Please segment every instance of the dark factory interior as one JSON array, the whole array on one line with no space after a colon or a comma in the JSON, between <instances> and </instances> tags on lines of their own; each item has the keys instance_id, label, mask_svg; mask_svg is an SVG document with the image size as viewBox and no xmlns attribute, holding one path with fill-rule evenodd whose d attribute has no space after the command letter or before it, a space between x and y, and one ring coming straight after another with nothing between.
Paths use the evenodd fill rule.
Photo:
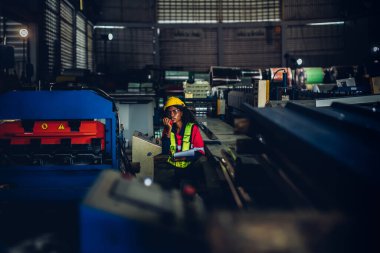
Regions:
<instances>
[{"instance_id":1,"label":"dark factory interior","mask_svg":"<svg viewBox=\"0 0 380 253\"><path fill-rule=\"evenodd\" d=\"M0 253L102 253L106 252L161 253L195 252L216 253L290 253L380 252L378 241L380 186L379 146L380 140L380 0L5 0L0 0Z\"/></svg>"}]
</instances>

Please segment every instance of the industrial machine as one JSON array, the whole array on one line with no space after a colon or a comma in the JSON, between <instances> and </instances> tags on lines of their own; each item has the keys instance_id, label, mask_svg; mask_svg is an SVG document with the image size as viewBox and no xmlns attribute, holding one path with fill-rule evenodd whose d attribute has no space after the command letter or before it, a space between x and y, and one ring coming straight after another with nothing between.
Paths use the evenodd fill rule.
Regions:
<instances>
[{"instance_id":1,"label":"industrial machine","mask_svg":"<svg viewBox=\"0 0 380 253\"><path fill-rule=\"evenodd\" d=\"M87 164L101 164L107 161L107 155L105 152L105 125L98 121L87 121L73 120L57 121L47 120L43 121L21 120L15 120L13 121L7 121L0 124L0 149L1 147L0 163L4 165L39 165L56 164L60 165Z\"/></svg>"},{"instance_id":2,"label":"industrial machine","mask_svg":"<svg viewBox=\"0 0 380 253\"><path fill-rule=\"evenodd\" d=\"M361 251L378 252L377 234L379 206L376 202L380 195L378 158L377 154L379 139L379 103L373 101L365 104L354 105L334 103L329 107L319 108L303 106L295 103L288 102L285 107L275 107L257 108L247 103L242 104L245 115L244 127L240 127L240 132L247 134L249 138L238 138L234 135L227 135L226 129L217 131L221 124L212 129L224 145L207 145L206 152L216 153L215 159L220 166L214 165L223 177L230 194L224 194L224 201L232 199L235 205L241 212L222 214L215 224L221 223L214 228L215 223L210 225L210 230L214 230L213 236L219 239L213 243L214 252L267 252L271 251L282 252L320 252L354 252ZM272 242L280 238L286 243L280 245ZM229 143L233 136L236 141L235 147Z\"/></svg>"},{"instance_id":3,"label":"industrial machine","mask_svg":"<svg viewBox=\"0 0 380 253\"><path fill-rule=\"evenodd\" d=\"M285 100L294 99L294 94L292 88L291 89L292 83L292 73L290 68L270 68L268 74L270 78L270 88L269 92L270 100Z\"/></svg>"},{"instance_id":4,"label":"industrial machine","mask_svg":"<svg viewBox=\"0 0 380 253\"><path fill-rule=\"evenodd\" d=\"M5 191L0 191L0 199L15 199L15 195L23 199L30 197L56 200L61 197L65 199L80 199L89 186L101 170L108 168L125 171L128 166L128 162L122 154L118 123L118 117L116 108L112 100L104 92L93 90L63 90L47 91L11 91L0 95L0 149L1 155L0 184L11 190Z\"/></svg>"},{"instance_id":5,"label":"industrial machine","mask_svg":"<svg viewBox=\"0 0 380 253\"><path fill-rule=\"evenodd\" d=\"M162 87L167 95L171 95L178 96L179 94L183 94L183 82L184 82L189 79L190 73L191 72L185 71L181 71L167 70L162 74L164 74L163 79L163 85Z\"/></svg>"},{"instance_id":6,"label":"industrial machine","mask_svg":"<svg viewBox=\"0 0 380 253\"><path fill-rule=\"evenodd\" d=\"M210 84L213 88L213 86L228 85L238 83L241 81L242 73L241 69L239 68L212 66L210 68Z\"/></svg>"}]
</instances>

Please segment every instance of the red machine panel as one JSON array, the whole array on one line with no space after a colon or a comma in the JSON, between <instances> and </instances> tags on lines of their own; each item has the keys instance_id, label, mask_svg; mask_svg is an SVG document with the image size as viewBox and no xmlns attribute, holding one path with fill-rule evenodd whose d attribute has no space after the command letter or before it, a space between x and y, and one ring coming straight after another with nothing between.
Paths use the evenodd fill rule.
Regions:
<instances>
[{"instance_id":1,"label":"red machine panel","mask_svg":"<svg viewBox=\"0 0 380 253\"><path fill-rule=\"evenodd\" d=\"M5 139L10 141L9 145L29 145L33 139L38 139L41 141L40 145L46 145L61 144L63 139L70 139L71 144L91 144L92 139L101 139L101 150L104 150L105 146L105 125L98 121L79 121L74 124L67 121L33 121L28 127L24 126L27 125L21 121L6 122L0 123L0 139Z\"/></svg>"}]
</instances>

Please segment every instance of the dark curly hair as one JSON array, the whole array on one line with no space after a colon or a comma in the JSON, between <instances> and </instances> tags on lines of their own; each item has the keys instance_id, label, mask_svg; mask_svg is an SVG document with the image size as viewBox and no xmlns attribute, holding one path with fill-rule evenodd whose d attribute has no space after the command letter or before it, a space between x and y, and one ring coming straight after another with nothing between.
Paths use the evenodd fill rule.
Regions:
<instances>
[{"instance_id":1,"label":"dark curly hair","mask_svg":"<svg viewBox=\"0 0 380 253\"><path fill-rule=\"evenodd\" d=\"M182 117L182 121L185 126L188 123L196 123L195 117L194 116L190 110L187 107L176 105L173 106L177 108L183 113ZM167 113L168 109L167 110L166 108L165 113Z\"/></svg>"},{"instance_id":2,"label":"dark curly hair","mask_svg":"<svg viewBox=\"0 0 380 253\"><path fill-rule=\"evenodd\" d=\"M182 117L183 124L186 125L188 123L196 123L196 120L194 116L190 110L186 107L182 107L183 116Z\"/></svg>"}]
</instances>

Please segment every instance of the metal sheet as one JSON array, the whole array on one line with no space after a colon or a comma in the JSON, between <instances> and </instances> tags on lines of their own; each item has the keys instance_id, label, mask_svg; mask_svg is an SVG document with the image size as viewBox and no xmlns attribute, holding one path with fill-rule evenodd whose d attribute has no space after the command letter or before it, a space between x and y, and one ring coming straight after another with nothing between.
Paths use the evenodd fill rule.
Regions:
<instances>
[{"instance_id":1,"label":"metal sheet","mask_svg":"<svg viewBox=\"0 0 380 253\"><path fill-rule=\"evenodd\" d=\"M300 188L314 206L321 208L328 208L353 211L360 213L365 209L373 206L373 200L378 198L380 190L379 185L380 177L376 152L378 143L380 139L379 122L379 112L370 108L358 108L351 105L337 104L329 108L309 108L288 102L285 108L267 108L257 109L247 104L243 104L245 110L253 122L250 135L262 143L267 156L272 158L275 163L279 165L282 171L293 184Z\"/></svg>"},{"instance_id":2,"label":"metal sheet","mask_svg":"<svg viewBox=\"0 0 380 253\"><path fill-rule=\"evenodd\" d=\"M156 143L155 143L147 137L143 136L141 133L135 132L132 138L132 162L140 162L140 173L136 174L137 178L144 178L149 177L153 179L154 171L154 156L162 153L162 147Z\"/></svg>"},{"instance_id":3,"label":"metal sheet","mask_svg":"<svg viewBox=\"0 0 380 253\"><path fill-rule=\"evenodd\" d=\"M324 99L320 99L316 100L316 107L327 107L332 105L332 103L337 102L348 104L352 104L369 103L373 103L380 102L380 95L372 95L368 96L358 96L352 97L336 98Z\"/></svg>"}]
</instances>

